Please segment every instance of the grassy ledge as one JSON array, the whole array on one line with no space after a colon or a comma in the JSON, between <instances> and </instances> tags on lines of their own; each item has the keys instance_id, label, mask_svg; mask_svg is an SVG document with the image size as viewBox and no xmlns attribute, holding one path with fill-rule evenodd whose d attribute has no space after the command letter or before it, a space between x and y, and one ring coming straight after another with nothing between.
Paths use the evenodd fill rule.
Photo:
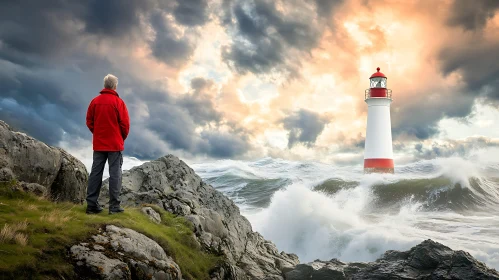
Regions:
<instances>
[{"instance_id":1,"label":"grassy ledge","mask_svg":"<svg viewBox=\"0 0 499 280\"><path fill-rule=\"evenodd\" d=\"M15 182L0 182L0 279L68 279L78 278L68 258L68 248L72 245L87 239L105 225L111 224L135 230L158 242L180 267L185 279L208 279L209 271L218 263L219 257L201 251L193 236L192 228L184 218L175 216L158 207L150 206L160 213L162 220L162 224L156 224L150 221L148 217L135 208L127 208L124 214L108 215L106 211L98 215L85 215L85 206L66 203L55 203L14 189Z\"/></svg>"}]
</instances>

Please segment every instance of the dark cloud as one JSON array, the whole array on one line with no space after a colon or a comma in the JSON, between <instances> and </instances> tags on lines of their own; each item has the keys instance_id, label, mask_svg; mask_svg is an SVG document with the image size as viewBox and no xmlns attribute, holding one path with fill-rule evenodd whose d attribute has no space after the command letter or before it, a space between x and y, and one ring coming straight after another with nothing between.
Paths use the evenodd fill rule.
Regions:
<instances>
[{"instance_id":1,"label":"dark cloud","mask_svg":"<svg viewBox=\"0 0 499 280\"><path fill-rule=\"evenodd\" d=\"M418 159L431 159L439 157L451 157L453 156L466 157L476 150L485 148L490 147L499 147L499 141L490 138L484 137L469 137L462 140L447 140L443 142L438 143L434 142L427 146L420 143L416 144L413 151L414 157Z\"/></svg>"},{"instance_id":2,"label":"dark cloud","mask_svg":"<svg viewBox=\"0 0 499 280\"><path fill-rule=\"evenodd\" d=\"M442 73L445 76L455 72L459 73L464 83L464 87L451 90L443 88L434 89L429 87L424 95L414 93L405 95L402 99L397 99L397 93L394 91L394 102L392 106L392 122L394 137L402 135L412 135L419 139L427 139L439 133L438 122L444 118L466 118L471 112L476 101L483 97L486 102L499 103L499 65L491 58L496 56L497 50L499 50L499 42L488 42L484 40L471 39L467 41L450 42L437 53Z\"/></svg>"},{"instance_id":3,"label":"dark cloud","mask_svg":"<svg viewBox=\"0 0 499 280\"><path fill-rule=\"evenodd\" d=\"M0 12L0 57L16 63L30 64L38 64L38 60L55 55L68 49L78 42L78 37L81 33L77 27L81 15L86 8L75 1L30 1L22 0L20 1L2 1Z\"/></svg>"},{"instance_id":4,"label":"dark cloud","mask_svg":"<svg viewBox=\"0 0 499 280\"><path fill-rule=\"evenodd\" d=\"M85 30L90 33L103 35L107 37L118 37L130 34L133 28L138 27L140 22L140 15L148 11L154 7L154 1L150 0L133 1L111 0L107 0L103 1L99 0L84 1L87 5L82 16L82 19L85 23Z\"/></svg>"},{"instance_id":5,"label":"dark cloud","mask_svg":"<svg viewBox=\"0 0 499 280\"><path fill-rule=\"evenodd\" d=\"M402 126L395 126L393 129L394 136L396 137L402 134L405 134L414 136L418 139L424 140L436 135L440 132L437 126L437 122L440 120L431 120L427 122L417 120L411 124L402 123Z\"/></svg>"},{"instance_id":6,"label":"dark cloud","mask_svg":"<svg viewBox=\"0 0 499 280\"><path fill-rule=\"evenodd\" d=\"M58 143L63 133L60 125L55 125L50 121L44 119L34 110L30 108L27 108L21 105L15 100L11 98L7 98L5 99L0 99L0 119L5 121L15 130L27 133L36 138L48 144L54 144Z\"/></svg>"},{"instance_id":7,"label":"dark cloud","mask_svg":"<svg viewBox=\"0 0 499 280\"><path fill-rule=\"evenodd\" d=\"M231 67L242 73L249 71L255 73L268 73L272 71L279 72L290 75L297 75L300 59L294 52L306 53L316 46L323 27L314 22L316 11L300 10L305 17L296 17L284 14L277 9L274 1L257 0L253 1L236 1L230 4L225 1L224 5L228 10L223 15L228 28L236 33L233 44L223 49L223 57ZM317 1L321 5L329 5L325 2Z\"/></svg>"},{"instance_id":8,"label":"dark cloud","mask_svg":"<svg viewBox=\"0 0 499 280\"><path fill-rule=\"evenodd\" d=\"M459 90L451 91L449 89L435 88L429 87L424 94L417 92L406 92L405 95L398 97L397 92L392 93L394 100L391 106L391 113L392 131L394 139L404 139L407 137L414 137L421 140L431 138L439 133L439 123L442 118L466 118L472 111L475 97Z\"/></svg>"},{"instance_id":9,"label":"dark cloud","mask_svg":"<svg viewBox=\"0 0 499 280\"><path fill-rule=\"evenodd\" d=\"M208 19L208 4L206 0L180 0L174 10L173 13L175 17L176 21L184 25L191 26L203 25Z\"/></svg>"},{"instance_id":10,"label":"dark cloud","mask_svg":"<svg viewBox=\"0 0 499 280\"><path fill-rule=\"evenodd\" d=\"M0 59L0 96L2 119L10 123L15 123L17 127L52 145L56 145L66 132L73 137L89 138L84 119L87 106L92 98L102 86L100 82L104 74L96 81L92 79L92 75L87 75L80 70L63 68L59 70L55 69L31 70L11 64ZM97 62L94 66L100 65Z\"/></svg>"},{"instance_id":11,"label":"dark cloud","mask_svg":"<svg viewBox=\"0 0 499 280\"><path fill-rule=\"evenodd\" d=\"M490 99L497 102L499 99L499 64L492 58L497 55L499 48L499 42L475 41L469 41L462 44L448 46L442 50L439 55L442 72L446 75L457 71L462 75L463 79L467 86L468 94L473 95L483 95Z\"/></svg>"},{"instance_id":12,"label":"dark cloud","mask_svg":"<svg viewBox=\"0 0 499 280\"><path fill-rule=\"evenodd\" d=\"M235 147L226 146L226 154L235 155L242 151L241 147L247 147L246 140L240 132L217 134L222 121L221 114L215 110L213 102L209 98L212 82L196 78L192 83L192 90L182 95L150 89L155 85L145 84L130 75L125 62L109 61L113 56L104 57L88 52L88 47L107 43L119 51L127 51L129 44L140 40L150 43L153 55L170 65L177 66L187 62L194 49L194 38L198 35L188 26L199 25L208 19L206 2L193 1L158 1L154 0L136 1L61 1L56 0L38 1L3 1L0 11L0 118L17 128L51 145L56 145L62 140L82 138L89 142L91 135L85 125L85 116L88 104L98 93L102 87L102 78L109 73L115 74L120 80L118 91L127 104L131 115L131 132L125 153L142 158L161 157L168 149L181 150L192 154L203 153L217 157L223 154L216 140ZM180 24L188 25L180 37L173 25ZM210 123L210 127L205 129L205 140L195 128ZM149 39L148 23L152 28L154 39ZM172 22L172 14L177 22Z\"/></svg>"},{"instance_id":13,"label":"dark cloud","mask_svg":"<svg viewBox=\"0 0 499 280\"><path fill-rule=\"evenodd\" d=\"M452 26L458 26L463 28L467 30L475 30L480 29L484 27L488 19L492 18L497 10L499 9L499 1L495 0L482 0L478 1L460 0L454 0L454 1L451 7L450 17L448 20L448 24Z\"/></svg>"},{"instance_id":14,"label":"dark cloud","mask_svg":"<svg viewBox=\"0 0 499 280\"><path fill-rule=\"evenodd\" d=\"M0 13L0 58L19 64L30 66L43 64L50 60L53 64L55 58L61 58L79 52L75 48L90 38L97 42L101 41L105 42L112 41L115 46L150 40L146 37L148 33L147 24L151 24L156 34L155 39L151 41L151 47L155 56L169 64L178 65L186 61L193 52L194 46L191 37L195 37L194 31L187 30L181 37L176 34L170 22L165 21L166 16L173 11L179 24L194 25L206 20L206 3L202 2L196 5L195 1L178 1L177 7L173 10L174 1L159 1L155 0L133 1L108 0L104 1L97 0L81 1L60 1L56 0L38 1L20 0L22 1L3 1ZM187 17L187 12L196 12L193 20Z\"/></svg>"},{"instance_id":15,"label":"dark cloud","mask_svg":"<svg viewBox=\"0 0 499 280\"><path fill-rule=\"evenodd\" d=\"M177 66L184 63L193 53L195 47L194 42L185 35L181 36L176 35L172 25L167 19L166 13L157 11L151 17L151 23L156 33L155 38L151 45L154 56L164 62L173 66Z\"/></svg>"},{"instance_id":16,"label":"dark cloud","mask_svg":"<svg viewBox=\"0 0 499 280\"><path fill-rule=\"evenodd\" d=\"M213 131L209 131L201 133L202 145L199 146L199 152L209 155L216 158L231 158L242 155L249 151L251 148L248 137L244 134L236 133L234 131L230 133L225 132Z\"/></svg>"},{"instance_id":17,"label":"dark cloud","mask_svg":"<svg viewBox=\"0 0 499 280\"><path fill-rule=\"evenodd\" d=\"M216 110L213 101L209 98L213 93L209 91L216 91L212 81L201 78L196 78L191 81L192 90L179 96L173 95L168 92L160 92L141 87L141 96L131 94L131 101L135 104L142 102L146 104L149 116L141 121L136 115L131 117L135 119L133 135L130 140L131 144L127 144L127 152L139 158L148 158L161 156L160 152L165 152L159 144L167 144L171 149L184 151L193 155L206 155L216 158L236 157L241 156L248 151L250 146L248 136L244 129L232 124L229 131L221 132L220 128L224 123L221 113ZM200 133L195 130L200 126L205 126Z\"/></svg>"},{"instance_id":18,"label":"dark cloud","mask_svg":"<svg viewBox=\"0 0 499 280\"><path fill-rule=\"evenodd\" d=\"M58 145L62 139L76 139L83 138L90 142L91 134L85 126L85 115L88 104L98 93L102 86L102 77L110 72L117 75L120 80L118 91L127 104L131 117L131 137L127 140L125 153L142 159L156 158L172 151L182 151L192 155L204 154L211 157L240 156L248 150L248 137L234 126L229 132L219 132L219 126L223 124L222 116L214 107L213 101L209 97L217 91L212 81L199 78L192 79L192 90L184 94L174 95L162 90L157 90L160 86L153 83L147 85L131 77L121 70L110 67L110 63L99 58L86 57L81 65L71 60L71 68L31 70L0 60L0 118L15 127L51 145ZM202 134L195 129L209 123L209 127L204 128ZM89 62L93 67L86 67Z\"/></svg>"},{"instance_id":19,"label":"dark cloud","mask_svg":"<svg viewBox=\"0 0 499 280\"><path fill-rule=\"evenodd\" d=\"M417 152L422 153L423 151L422 152L423 145L420 143L419 143L415 145L414 148Z\"/></svg>"},{"instance_id":20,"label":"dark cloud","mask_svg":"<svg viewBox=\"0 0 499 280\"><path fill-rule=\"evenodd\" d=\"M438 57L442 73L446 75L457 72L461 75L466 85L466 91L468 95L475 96L482 96L496 104L499 100L499 64L492 58L497 56L499 48L499 41L492 39L488 36L483 36L483 29L488 21L499 11L499 1L491 0L476 1L454 0L452 7L452 11L447 23L451 26L457 26L474 33L468 33L447 43L438 53Z\"/></svg>"},{"instance_id":21,"label":"dark cloud","mask_svg":"<svg viewBox=\"0 0 499 280\"><path fill-rule=\"evenodd\" d=\"M211 87L212 85L213 87L213 81L205 79L201 77L197 77L191 80L191 87L193 90L200 91Z\"/></svg>"},{"instance_id":22,"label":"dark cloud","mask_svg":"<svg viewBox=\"0 0 499 280\"><path fill-rule=\"evenodd\" d=\"M218 123L222 120L222 114L215 109L215 105L211 95L207 92L216 90L212 81L201 78L196 78L191 81L192 92L185 94L178 99L177 104L186 109L195 123L203 125L214 121Z\"/></svg>"},{"instance_id":23,"label":"dark cloud","mask_svg":"<svg viewBox=\"0 0 499 280\"><path fill-rule=\"evenodd\" d=\"M317 12L319 15L328 19L331 15L331 14L336 7L343 3L343 0L315 0Z\"/></svg>"},{"instance_id":24,"label":"dark cloud","mask_svg":"<svg viewBox=\"0 0 499 280\"><path fill-rule=\"evenodd\" d=\"M328 118L319 114L305 109L302 109L294 113L283 119L282 122L285 128L289 130L288 147L291 148L295 145L299 143L304 144L309 147L314 145L317 138L321 133L326 125L329 121Z\"/></svg>"},{"instance_id":25,"label":"dark cloud","mask_svg":"<svg viewBox=\"0 0 499 280\"><path fill-rule=\"evenodd\" d=\"M150 0L140 1L129 1L125 4L118 0L101 1L97 0L83 1L63 1L53 0L39 1L22 0L18 1L2 1L0 12L0 57L16 63L30 64L36 64L43 60L66 54L83 39L85 35L98 35L108 40L114 38L123 38L131 35L133 30L139 28L140 15L153 7L154 1Z\"/></svg>"},{"instance_id":26,"label":"dark cloud","mask_svg":"<svg viewBox=\"0 0 499 280\"><path fill-rule=\"evenodd\" d=\"M155 159L171 152L161 139L153 133L147 133L150 132L143 127L137 129L137 124L131 123L131 129L130 133L125 143L125 147L124 154L140 159L145 160Z\"/></svg>"},{"instance_id":27,"label":"dark cloud","mask_svg":"<svg viewBox=\"0 0 499 280\"><path fill-rule=\"evenodd\" d=\"M149 104L150 117L145 124L147 128L151 129L153 131L163 140L170 144L173 149L177 149L189 151L195 151L196 135L195 131L196 125L192 119L188 114L188 111L182 108L174 106L171 104Z\"/></svg>"}]
</instances>

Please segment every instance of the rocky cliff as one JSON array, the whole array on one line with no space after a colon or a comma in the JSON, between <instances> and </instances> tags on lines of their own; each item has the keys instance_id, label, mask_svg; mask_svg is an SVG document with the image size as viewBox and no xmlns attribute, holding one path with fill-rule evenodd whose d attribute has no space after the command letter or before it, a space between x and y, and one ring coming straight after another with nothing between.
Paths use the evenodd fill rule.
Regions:
<instances>
[{"instance_id":1,"label":"rocky cliff","mask_svg":"<svg viewBox=\"0 0 499 280\"><path fill-rule=\"evenodd\" d=\"M49 146L23 133L17 132L12 129L4 122L0 120L0 181L9 181L15 179L22 182L22 187L27 189L34 190L40 194L48 197L54 201L69 201L75 203L83 203L85 197L88 178L88 173L83 163L62 149Z\"/></svg>"},{"instance_id":2,"label":"rocky cliff","mask_svg":"<svg viewBox=\"0 0 499 280\"><path fill-rule=\"evenodd\" d=\"M212 279L282 279L282 270L298 265L298 259L296 255L279 252L273 243L264 239L259 233L253 231L251 225L247 219L241 215L237 206L229 199L209 185L203 182L199 176L185 163L173 155L169 155L131 169L123 174L122 204L130 206L138 206L145 203L157 205L172 213L186 217L194 225L194 231L199 242L205 249L224 256L226 260L212 275ZM100 199L101 204L106 204L108 199L108 180L103 183L103 194Z\"/></svg>"}]
</instances>

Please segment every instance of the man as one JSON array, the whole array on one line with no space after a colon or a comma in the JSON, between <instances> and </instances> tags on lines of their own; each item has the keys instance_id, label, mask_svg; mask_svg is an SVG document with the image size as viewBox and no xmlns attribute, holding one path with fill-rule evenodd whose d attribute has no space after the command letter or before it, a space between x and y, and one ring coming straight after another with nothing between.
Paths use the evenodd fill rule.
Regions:
<instances>
[{"instance_id":1,"label":"man","mask_svg":"<svg viewBox=\"0 0 499 280\"><path fill-rule=\"evenodd\" d=\"M104 89L100 91L100 95L94 98L89 105L86 118L86 125L93 134L93 163L91 173L89 177L87 192L87 205L86 214L97 214L103 211L98 202L98 198L101 190L103 173L106 161L108 161L110 178L109 179L109 214L121 213L125 210L121 208L119 198L121 190L121 182L123 158L124 142L128 135L130 126L127 108L125 104L116 91L118 83L118 78L110 74L104 77Z\"/></svg>"}]
</instances>

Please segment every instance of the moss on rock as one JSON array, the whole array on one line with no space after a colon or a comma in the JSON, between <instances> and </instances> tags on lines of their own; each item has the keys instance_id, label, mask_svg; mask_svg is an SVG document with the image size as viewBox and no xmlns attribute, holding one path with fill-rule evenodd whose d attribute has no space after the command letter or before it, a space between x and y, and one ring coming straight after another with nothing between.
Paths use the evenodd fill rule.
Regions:
<instances>
[{"instance_id":1,"label":"moss on rock","mask_svg":"<svg viewBox=\"0 0 499 280\"><path fill-rule=\"evenodd\" d=\"M9 279L46 279L77 278L73 265L68 258L68 248L72 245L85 240L98 233L99 229L106 225L114 225L132 229L156 241L179 266L185 279L209 279L209 273L217 264L219 257L202 251L193 234L192 226L182 217L177 217L157 207L151 205L161 216L162 223L155 224L137 208L127 208L123 214L115 215L109 215L104 212L98 215L85 215L85 206L68 203L54 203L47 200L22 191L16 188L17 182L0 182L0 229L6 225L13 227L21 222L27 222L27 226L15 232L27 236L27 242L23 245L11 239L0 242L0 274Z\"/></svg>"}]
</instances>

